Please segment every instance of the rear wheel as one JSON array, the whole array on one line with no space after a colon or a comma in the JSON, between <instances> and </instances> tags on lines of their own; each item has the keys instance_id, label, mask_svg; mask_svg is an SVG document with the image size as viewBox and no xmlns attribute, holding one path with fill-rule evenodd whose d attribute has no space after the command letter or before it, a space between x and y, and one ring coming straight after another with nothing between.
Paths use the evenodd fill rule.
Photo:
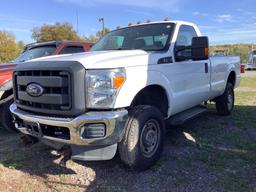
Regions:
<instances>
[{"instance_id":1,"label":"rear wheel","mask_svg":"<svg viewBox=\"0 0 256 192\"><path fill-rule=\"evenodd\" d=\"M11 113L9 109L10 106L13 102L13 100L9 100L11 101L8 101L0 106L1 110L0 117L0 122L4 129L5 129L11 132L18 132L18 131L15 127L13 121L13 119Z\"/></svg>"},{"instance_id":2,"label":"rear wheel","mask_svg":"<svg viewBox=\"0 0 256 192\"><path fill-rule=\"evenodd\" d=\"M145 170L151 167L160 157L163 147L164 141L165 125L163 116L161 112L157 108L150 106L141 105L136 107L130 111L126 126L126 132L123 139L119 144L119 151L121 159L124 163L132 169L140 171Z\"/></svg>"},{"instance_id":3,"label":"rear wheel","mask_svg":"<svg viewBox=\"0 0 256 192\"><path fill-rule=\"evenodd\" d=\"M216 99L216 108L219 115L225 116L230 115L233 110L234 106L235 99L234 90L234 86L230 83L228 83L226 87L225 92L221 96Z\"/></svg>"}]
</instances>

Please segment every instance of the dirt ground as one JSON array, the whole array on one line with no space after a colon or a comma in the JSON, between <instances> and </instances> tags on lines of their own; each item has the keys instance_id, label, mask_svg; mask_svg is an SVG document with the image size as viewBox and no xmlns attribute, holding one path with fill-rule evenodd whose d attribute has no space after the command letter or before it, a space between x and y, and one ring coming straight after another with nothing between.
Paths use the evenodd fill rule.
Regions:
<instances>
[{"instance_id":1,"label":"dirt ground","mask_svg":"<svg viewBox=\"0 0 256 192\"><path fill-rule=\"evenodd\" d=\"M172 128L167 132L165 148L162 157L154 167L147 171L139 173L125 169L118 156L109 161L93 162L89 162L69 161L66 168L61 167L58 163L59 159L51 149L39 143L28 148L23 146L19 139L19 135L8 133L0 129L0 191L22 191L26 192L35 191L125 191L153 191L190 192L220 192L225 191L236 192L256 192L256 82L256 76L254 77L245 77L242 82L241 87L236 93L236 104L235 109L232 115L228 117L221 117L216 114L213 104L209 106L209 112L199 118L187 123L181 127Z\"/></svg>"}]
</instances>

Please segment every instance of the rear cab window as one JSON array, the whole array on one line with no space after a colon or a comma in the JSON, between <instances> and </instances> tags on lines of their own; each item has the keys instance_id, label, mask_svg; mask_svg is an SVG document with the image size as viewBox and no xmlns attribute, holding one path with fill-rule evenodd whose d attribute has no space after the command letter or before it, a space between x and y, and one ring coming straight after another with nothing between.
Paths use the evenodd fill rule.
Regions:
<instances>
[{"instance_id":1,"label":"rear cab window","mask_svg":"<svg viewBox=\"0 0 256 192\"><path fill-rule=\"evenodd\" d=\"M84 52L84 50L83 46L77 45L66 45L60 52L60 54L66 54L79 53Z\"/></svg>"}]
</instances>

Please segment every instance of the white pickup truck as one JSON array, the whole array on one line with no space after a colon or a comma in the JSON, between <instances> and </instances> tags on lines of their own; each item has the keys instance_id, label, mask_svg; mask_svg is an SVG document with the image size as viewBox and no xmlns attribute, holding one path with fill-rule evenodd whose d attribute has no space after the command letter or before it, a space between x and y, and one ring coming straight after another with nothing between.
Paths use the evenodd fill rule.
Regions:
<instances>
[{"instance_id":1,"label":"white pickup truck","mask_svg":"<svg viewBox=\"0 0 256 192\"><path fill-rule=\"evenodd\" d=\"M178 21L163 21L136 25L115 30L109 33L93 46L90 52L86 53L47 57L28 62L15 68L13 78L15 102L10 108L15 121L16 128L23 133L37 138L41 141L69 155L72 159L85 160L105 160L112 159L118 151L123 162L134 170L145 170L154 164L159 158L163 147L166 125L171 124L176 125L194 117L207 109L202 105L209 101L215 102L217 111L220 115L229 115L234 108L234 88L240 84L240 57L215 57L209 58L208 53L209 46L207 37L202 36L197 26L191 23Z\"/></svg>"}]
</instances>

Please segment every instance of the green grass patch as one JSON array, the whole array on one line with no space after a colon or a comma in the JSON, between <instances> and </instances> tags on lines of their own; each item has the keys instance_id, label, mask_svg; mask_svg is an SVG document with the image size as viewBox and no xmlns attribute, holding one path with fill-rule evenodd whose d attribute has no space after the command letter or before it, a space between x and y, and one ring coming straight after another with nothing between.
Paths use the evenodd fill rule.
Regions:
<instances>
[{"instance_id":1,"label":"green grass patch","mask_svg":"<svg viewBox=\"0 0 256 192\"><path fill-rule=\"evenodd\" d=\"M240 87L243 87L256 88L256 77L245 77L247 78L242 78L241 82Z\"/></svg>"},{"instance_id":2,"label":"green grass patch","mask_svg":"<svg viewBox=\"0 0 256 192\"><path fill-rule=\"evenodd\" d=\"M236 97L236 105L242 105L247 106L254 105L256 108L256 92L251 91L245 92L240 92L238 91L235 93Z\"/></svg>"},{"instance_id":3,"label":"green grass patch","mask_svg":"<svg viewBox=\"0 0 256 192\"><path fill-rule=\"evenodd\" d=\"M0 165L8 168L14 170L19 169L23 166L19 163L17 162L12 162L12 160L6 160L4 161L0 161Z\"/></svg>"},{"instance_id":4,"label":"green grass patch","mask_svg":"<svg viewBox=\"0 0 256 192\"><path fill-rule=\"evenodd\" d=\"M213 113L204 118L202 117L201 123L196 130L191 132L197 143L200 151L194 160L203 162L207 166L209 173L218 175L216 182L213 185L221 191L239 192L244 191L252 191L251 186L255 184L255 177L249 177L256 174L256 140L249 137L248 129L249 130L256 128L256 91L241 91L237 90L235 94L236 96L236 100L234 112L230 116L222 117L215 115L215 106L212 104L209 108ZM243 78L240 87L243 88L256 88L256 77L250 78Z\"/></svg>"}]
</instances>

